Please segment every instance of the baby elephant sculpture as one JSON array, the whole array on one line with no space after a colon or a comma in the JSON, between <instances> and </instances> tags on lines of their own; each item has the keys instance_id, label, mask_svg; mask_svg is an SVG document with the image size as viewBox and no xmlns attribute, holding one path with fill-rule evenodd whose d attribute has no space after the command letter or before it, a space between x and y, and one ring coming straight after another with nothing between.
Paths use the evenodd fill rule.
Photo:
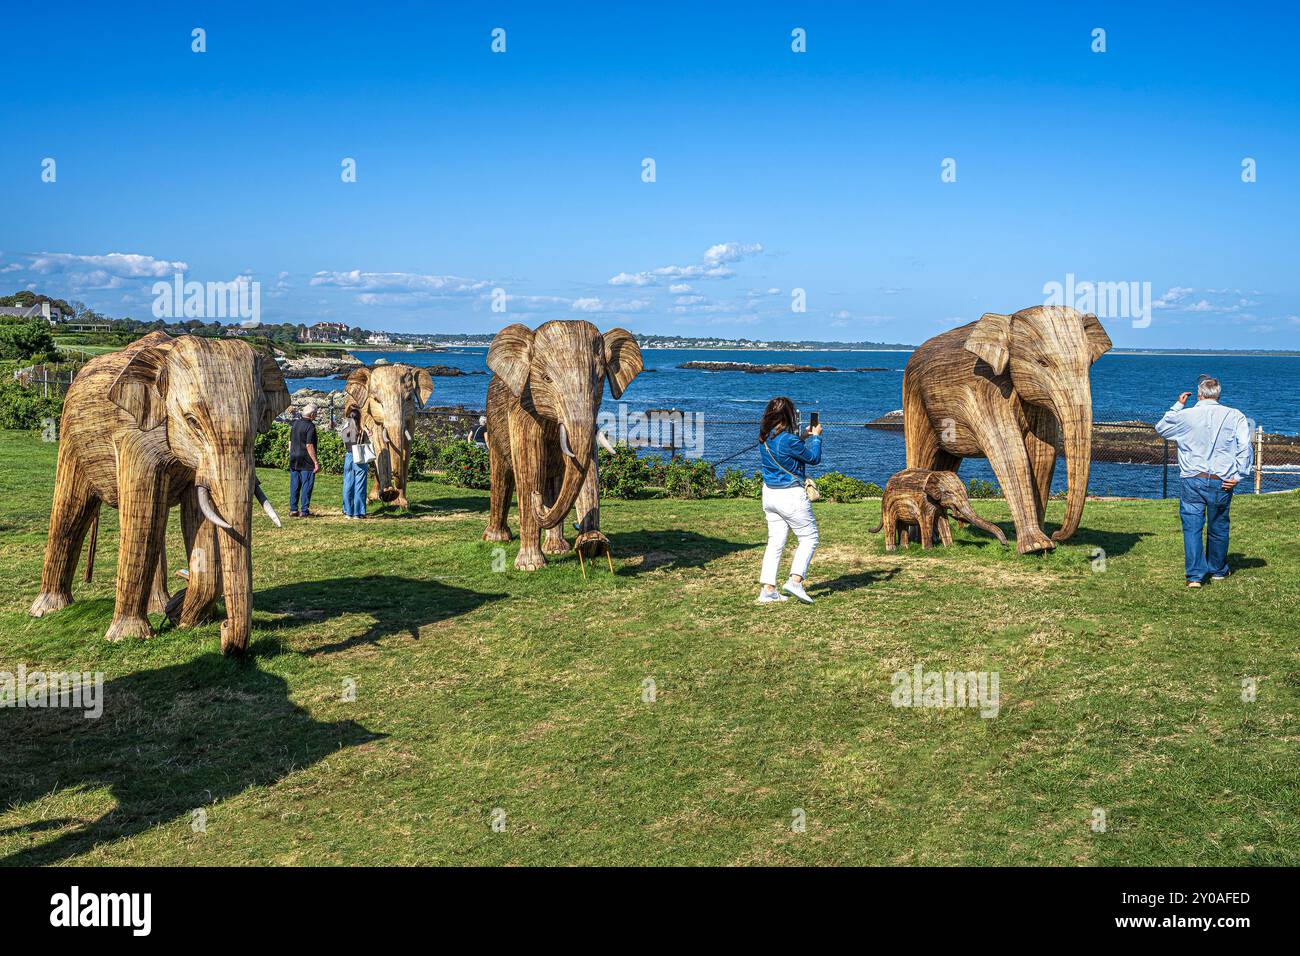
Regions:
<instances>
[{"instance_id":1,"label":"baby elephant sculpture","mask_svg":"<svg viewBox=\"0 0 1300 956\"><path fill-rule=\"evenodd\" d=\"M206 621L218 593L224 594L227 617L221 628L222 653L243 654L251 631L251 512L255 497L278 526L279 522L261 490L254 468L254 439L291 403L284 380L274 361L258 355L247 343L153 332L120 351L90 360L77 376L66 395L60 431L55 490L40 593L29 612L37 618L71 604L71 579L87 532L92 533L85 574L89 580L101 503L120 510L120 535L114 616L106 635L109 640L153 635L147 613L164 611L181 627ZM169 600L167 592L164 536L170 507L179 503L189 571L188 588Z\"/></svg>"},{"instance_id":2,"label":"baby elephant sculpture","mask_svg":"<svg viewBox=\"0 0 1300 956\"><path fill-rule=\"evenodd\" d=\"M368 496L369 501L393 502L399 507L408 508L406 489L415 414L427 402L434 388L429 370L402 364L381 364L357 369L349 374L345 388L345 415L354 407L361 410L361 427L368 432L377 456L374 465L376 481Z\"/></svg>"},{"instance_id":3,"label":"baby elephant sculpture","mask_svg":"<svg viewBox=\"0 0 1300 956\"><path fill-rule=\"evenodd\" d=\"M951 545L952 539L948 515L994 535L1003 545L1007 544L1006 536L999 527L981 518L971 509L965 488L957 475L952 472L921 469L906 469L889 478L884 490L881 522L869 532L874 534L884 528L886 551L895 551L897 541L908 547L911 527L917 527L922 548L927 549L931 546L936 528L943 546Z\"/></svg>"},{"instance_id":4,"label":"baby elephant sculpture","mask_svg":"<svg viewBox=\"0 0 1300 956\"><path fill-rule=\"evenodd\" d=\"M596 444L605 437L598 432L596 419L607 379L616 400L643 368L642 354L632 334L618 327L603 334L586 321L550 321L533 330L516 323L496 334L486 360L494 375L488 387L487 404L490 481L490 514L484 541L509 541L507 519L512 493L517 489L521 547L514 566L522 570L538 570L546 564L543 553L560 554L570 549L561 526L577 506L579 536L577 547L608 550L608 541L599 531L598 485ZM542 531L546 541L539 546Z\"/></svg>"}]
</instances>

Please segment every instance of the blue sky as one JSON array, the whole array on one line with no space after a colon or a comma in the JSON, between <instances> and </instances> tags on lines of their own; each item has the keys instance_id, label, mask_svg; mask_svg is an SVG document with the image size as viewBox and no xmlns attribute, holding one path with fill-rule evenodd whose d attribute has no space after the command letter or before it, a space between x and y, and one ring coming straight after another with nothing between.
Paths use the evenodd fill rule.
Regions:
<instances>
[{"instance_id":1,"label":"blue sky","mask_svg":"<svg viewBox=\"0 0 1300 956\"><path fill-rule=\"evenodd\" d=\"M987 311L1012 311L1043 301L1048 282L1150 283L1151 320L1102 316L1117 346L1299 349L1300 91L1294 49L1300 15L1284 4L676 4L649 4L310 4L179 3L133 11L106 4L10 4L5 34L47 69L8 69L0 109L0 292L26 288L81 300L109 314L150 318L152 284L182 266L192 281L224 281L245 273L262 284L262 321L334 321L394 331L492 332L507 322L575 318L664 334L917 342ZM506 53L491 52L491 30L506 29ZM191 52L193 28L206 29L207 52ZM790 50L795 27L806 30L807 53ZM341 162L356 160L357 182L341 182ZM507 295L505 314L491 311L493 288ZM943 160L956 160L956 182L941 181ZM1256 182L1241 181L1244 158L1256 161ZM1094 28L1105 29L1105 53L1092 53ZM656 182L641 181L644 158L654 158ZM42 182L43 159L55 159L56 181ZM794 289L805 290L806 312L792 311Z\"/></svg>"}]
</instances>

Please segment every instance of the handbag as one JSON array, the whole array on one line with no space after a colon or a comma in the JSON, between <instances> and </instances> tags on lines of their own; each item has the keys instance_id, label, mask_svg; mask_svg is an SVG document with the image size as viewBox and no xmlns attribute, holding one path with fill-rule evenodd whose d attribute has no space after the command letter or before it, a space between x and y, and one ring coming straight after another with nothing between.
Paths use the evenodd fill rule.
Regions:
<instances>
[{"instance_id":1,"label":"handbag","mask_svg":"<svg viewBox=\"0 0 1300 956\"><path fill-rule=\"evenodd\" d=\"M820 500L821 494L812 478L805 478L803 487L810 502ZM783 471L798 480L798 476L791 472L779 463L780 462L764 440L763 446L768 452L775 464Z\"/></svg>"}]
</instances>

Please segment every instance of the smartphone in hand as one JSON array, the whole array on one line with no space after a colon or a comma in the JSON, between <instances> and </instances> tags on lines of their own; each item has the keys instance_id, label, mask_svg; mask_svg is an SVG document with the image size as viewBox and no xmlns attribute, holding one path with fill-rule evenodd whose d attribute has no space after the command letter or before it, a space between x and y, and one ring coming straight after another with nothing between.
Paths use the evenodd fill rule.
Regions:
<instances>
[{"instance_id":1,"label":"smartphone in hand","mask_svg":"<svg viewBox=\"0 0 1300 956\"><path fill-rule=\"evenodd\" d=\"M809 418L809 428L816 428L819 424L819 412L815 411L811 411Z\"/></svg>"}]
</instances>

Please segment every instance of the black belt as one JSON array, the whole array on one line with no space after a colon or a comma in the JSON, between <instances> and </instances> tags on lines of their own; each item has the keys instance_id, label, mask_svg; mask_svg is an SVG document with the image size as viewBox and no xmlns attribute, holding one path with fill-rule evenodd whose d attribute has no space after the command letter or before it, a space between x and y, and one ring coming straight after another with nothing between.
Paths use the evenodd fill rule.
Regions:
<instances>
[{"instance_id":1,"label":"black belt","mask_svg":"<svg viewBox=\"0 0 1300 956\"><path fill-rule=\"evenodd\" d=\"M1194 476L1197 478L1204 478L1219 481L1225 480L1218 475L1202 472Z\"/></svg>"}]
</instances>

